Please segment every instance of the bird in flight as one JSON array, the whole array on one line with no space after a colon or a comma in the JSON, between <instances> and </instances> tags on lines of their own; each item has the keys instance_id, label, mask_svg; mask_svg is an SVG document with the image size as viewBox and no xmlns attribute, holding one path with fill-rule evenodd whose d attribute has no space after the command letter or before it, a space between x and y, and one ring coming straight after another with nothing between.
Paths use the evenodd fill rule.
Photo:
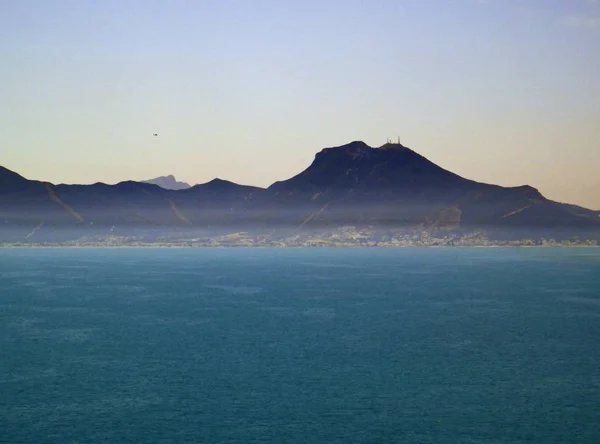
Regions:
<instances>
[{"instance_id":1,"label":"bird in flight","mask_svg":"<svg viewBox=\"0 0 600 444\"><path fill-rule=\"evenodd\" d=\"M156 133L154 133L153 136L158 136L158 134Z\"/></svg>"}]
</instances>

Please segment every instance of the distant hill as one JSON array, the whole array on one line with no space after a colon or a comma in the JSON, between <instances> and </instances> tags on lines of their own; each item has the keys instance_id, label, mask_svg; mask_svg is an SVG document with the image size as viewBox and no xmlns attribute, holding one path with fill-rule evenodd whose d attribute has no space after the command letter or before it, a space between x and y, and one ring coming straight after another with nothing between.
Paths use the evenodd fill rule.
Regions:
<instances>
[{"instance_id":1,"label":"distant hill","mask_svg":"<svg viewBox=\"0 0 600 444\"><path fill-rule=\"evenodd\" d=\"M444 169L412 150L400 144L386 144L376 149L358 141L341 146L322 149L306 169L295 176L275 183L266 189L241 185L219 179L177 191L165 187L177 183L172 176L166 176L169 183L125 182L114 185L57 185L29 180L0 166L0 240L31 235L32 239L55 238L59 234L67 238L115 230L120 234L138 235L168 230L180 232L204 230L263 232L283 230L289 233L309 230L334 229L348 225L383 230L407 229L440 234L485 230L491 238L502 239L579 238L600 239L600 212L549 200L532 186L504 187L472 181Z\"/></svg>"},{"instance_id":2,"label":"distant hill","mask_svg":"<svg viewBox=\"0 0 600 444\"><path fill-rule=\"evenodd\" d=\"M166 176L162 176L152 179L142 181L142 183L148 183L157 185L164 189L175 190L179 190L191 188L189 184L185 182L181 182L177 181L173 175Z\"/></svg>"}]
</instances>

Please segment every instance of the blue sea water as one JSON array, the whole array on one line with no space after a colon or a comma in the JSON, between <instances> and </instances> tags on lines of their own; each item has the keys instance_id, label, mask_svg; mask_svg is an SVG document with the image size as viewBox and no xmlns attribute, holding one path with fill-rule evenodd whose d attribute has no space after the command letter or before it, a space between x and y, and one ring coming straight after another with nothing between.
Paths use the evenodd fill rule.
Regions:
<instances>
[{"instance_id":1,"label":"blue sea water","mask_svg":"<svg viewBox=\"0 0 600 444\"><path fill-rule=\"evenodd\" d=\"M0 249L0 443L543 443L600 443L600 249L409 248L387 249Z\"/></svg>"}]
</instances>

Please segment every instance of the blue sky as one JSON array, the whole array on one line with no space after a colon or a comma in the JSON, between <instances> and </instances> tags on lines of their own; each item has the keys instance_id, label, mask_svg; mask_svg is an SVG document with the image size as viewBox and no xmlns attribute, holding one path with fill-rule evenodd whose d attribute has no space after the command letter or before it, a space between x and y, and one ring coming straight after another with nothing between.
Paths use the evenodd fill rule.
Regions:
<instances>
[{"instance_id":1,"label":"blue sky","mask_svg":"<svg viewBox=\"0 0 600 444\"><path fill-rule=\"evenodd\" d=\"M6 0L0 4L0 164L31 178L59 183L116 182L129 179L140 180L167 174L192 183L203 183L215 177L261 186L292 176L310 164L317 150L361 139L374 147L400 135L403 143L446 168L473 179L505 185L532 184L548 197L600 209L600 2L596 0L510 0L238 1Z\"/></svg>"}]
</instances>

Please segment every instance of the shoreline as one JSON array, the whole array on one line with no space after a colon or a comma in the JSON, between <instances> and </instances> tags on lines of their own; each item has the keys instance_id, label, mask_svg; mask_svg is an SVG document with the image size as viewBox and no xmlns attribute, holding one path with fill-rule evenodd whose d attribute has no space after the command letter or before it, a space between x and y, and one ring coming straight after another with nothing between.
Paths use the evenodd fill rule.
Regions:
<instances>
[{"instance_id":1,"label":"shoreline","mask_svg":"<svg viewBox=\"0 0 600 444\"><path fill-rule=\"evenodd\" d=\"M351 245L333 245L321 246L299 245L278 246L242 245L227 245L213 246L207 245L197 246L175 245L4 245L0 246L0 250L19 249L184 249L188 250L195 249L349 249L383 249L424 248L444 249L457 248L542 248L546 249L551 248L600 248L600 245L532 245L520 245L498 244L496 245L375 245L371 246Z\"/></svg>"}]
</instances>

